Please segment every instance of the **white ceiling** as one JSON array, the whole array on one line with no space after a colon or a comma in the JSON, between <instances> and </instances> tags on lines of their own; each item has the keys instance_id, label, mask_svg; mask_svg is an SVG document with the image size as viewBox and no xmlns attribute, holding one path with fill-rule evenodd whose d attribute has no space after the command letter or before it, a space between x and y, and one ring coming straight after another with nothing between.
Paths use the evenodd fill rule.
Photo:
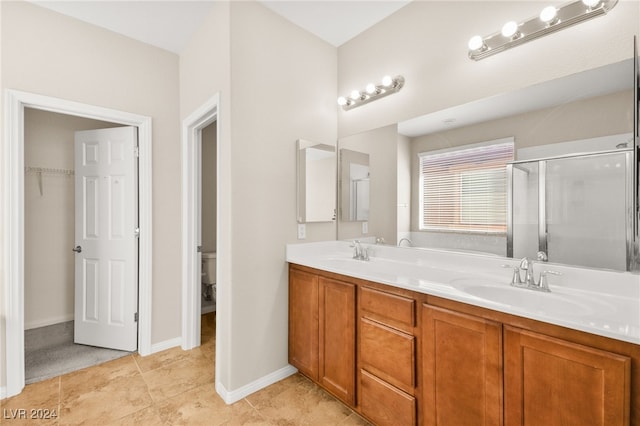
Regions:
<instances>
[{"instance_id":1,"label":"white ceiling","mask_svg":"<svg viewBox=\"0 0 640 426\"><path fill-rule=\"evenodd\" d=\"M135 1L113 0L109 1L97 0L65 1L47 0L27 0L38 5L124 35L175 53L180 53L195 30L199 27L215 2L206 0L194 1L163 1L149 0ZM335 46L339 46L410 2L412 0L350 0L346 1L326 0L294 0L290 1L264 0L264 5L294 23Z\"/></svg>"}]
</instances>

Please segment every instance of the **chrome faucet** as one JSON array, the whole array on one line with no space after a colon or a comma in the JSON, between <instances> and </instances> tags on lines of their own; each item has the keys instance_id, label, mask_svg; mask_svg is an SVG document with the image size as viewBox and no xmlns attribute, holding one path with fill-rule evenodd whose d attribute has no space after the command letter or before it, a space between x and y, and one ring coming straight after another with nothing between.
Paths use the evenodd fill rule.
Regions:
<instances>
[{"instance_id":1,"label":"chrome faucet","mask_svg":"<svg viewBox=\"0 0 640 426\"><path fill-rule=\"evenodd\" d=\"M535 280L533 267L535 262L527 257L521 259L519 266L505 265L502 266L506 268L513 268L513 275L510 285L516 287L546 292L550 292L551 291L548 286L547 275L562 275L558 272L546 270L541 272L538 281ZM546 254L543 259L540 253L544 254L543 252L539 252L537 256L540 261L545 261ZM525 271L525 279L522 279L521 271Z\"/></svg>"},{"instance_id":2,"label":"chrome faucet","mask_svg":"<svg viewBox=\"0 0 640 426\"><path fill-rule=\"evenodd\" d=\"M359 240L354 240L352 246L350 246L354 248L353 257L353 259L367 261L369 260L369 256L367 247L362 247L362 246Z\"/></svg>"},{"instance_id":3,"label":"chrome faucet","mask_svg":"<svg viewBox=\"0 0 640 426\"><path fill-rule=\"evenodd\" d=\"M533 261L528 258L529 257L524 257L520 263L519 269L525 271L525 279L521 282L527 286L535 285L535 280L533 274Z\"/></svg>"},{"instance_id":4,"label":"chrome faucet","mask_svg":"<svg viewBox=\"0 0 640 426\"><path fill-rule=\"evenodd\" d=\"M412 241L408 238L401 238L398 242L398 247L401 247L403 241L406 241L408 243L408 247L411 247L412 245Z\"/></svg>"}]
</instances>

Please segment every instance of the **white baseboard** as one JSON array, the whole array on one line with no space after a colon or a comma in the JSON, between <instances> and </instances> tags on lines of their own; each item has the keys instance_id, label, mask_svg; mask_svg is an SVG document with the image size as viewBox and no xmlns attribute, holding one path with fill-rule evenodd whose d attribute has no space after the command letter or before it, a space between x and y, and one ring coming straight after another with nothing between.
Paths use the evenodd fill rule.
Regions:
<instances>
[{"instance_id":1,"label":"white baseboard","mask_svg":"<svg viewBox=\"0 0 640 426\"><path fill-rule=\"evenodd\" d=\"M44 319L33 321L25 322L25 330L28 330L41 327L47 326L70 321L74 320L74 314L73 313L65 315L46 319Z\"/></svg>"},{"instance_id":2,"label":"white baseboard","mask_svg":"<svg viewBox=\"0 0 640 426\"><path fill-rule=\"evenodd\" d=\"M265 376L238 389L231 391L227 391L220 381L216 380L216 391L222 398L226 404L231 404L240 400L253 393L294 374L298 371L295 367L288 365L280 369Z\"/></svg>"},{"instance_id":3,"label":"white baseboard","mask_svg":"<svg viewBox=\"0 0 640 426\"><path fill-rule=\"evenodd\" d=\"M7 393L6 388L5 386L0 386L0 400L5 399L7 397Z\"/></svg>"},{"instance_id":4,"label":"white baseboard","mask_svg":"<svg viewBox=\"0 0 640 426\"><path fill-rule=\"evenodd\" d=\"M151 350L150 354L156 353L165 350L178 346L181 346L182 341L183 340L179 337L171 339L162 342L156 343L151 345Z\"/></svg>"}]
</instances>

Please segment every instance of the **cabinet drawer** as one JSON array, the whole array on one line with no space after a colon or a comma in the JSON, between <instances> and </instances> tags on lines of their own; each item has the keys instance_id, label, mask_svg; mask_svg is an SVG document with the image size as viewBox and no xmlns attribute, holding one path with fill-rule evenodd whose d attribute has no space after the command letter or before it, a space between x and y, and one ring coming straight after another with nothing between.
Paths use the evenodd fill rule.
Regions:
<instances>
[{"instance_id":1,"label":"cabinet drawer","mask_svg":"<svg viewBox=\"0 0 640 426\"><path fill-rule=\"evenodd\" d=\"M407 394L361 369L361 409L362 413L377 425L411 426L416 424L416 402L414 397Z\"/></svg>"},{"instance_id":2,"label":"cabinet drawer","mask_svg":"<svg viewBox=\"0 0 640 426\"><path fill-rule=\"evenodd\" d=\"M379 321L400 329L411 331L415 324L415 301L412 299L396 295L365 287L361 287L360 298L360 304L362 311L362 315Z\"/></svg>"},{"instance_id":3,"label":"cabinet drawer","mask_svg":"<svg viewBox=\"0 0 640 426\"><path fill-rule=\"evenodd\" d=\"M362 368L407 392L413 394L415 385L415 337L367 319L361 317L360 324L360 359Z\"/></svg>"}]
</instances>

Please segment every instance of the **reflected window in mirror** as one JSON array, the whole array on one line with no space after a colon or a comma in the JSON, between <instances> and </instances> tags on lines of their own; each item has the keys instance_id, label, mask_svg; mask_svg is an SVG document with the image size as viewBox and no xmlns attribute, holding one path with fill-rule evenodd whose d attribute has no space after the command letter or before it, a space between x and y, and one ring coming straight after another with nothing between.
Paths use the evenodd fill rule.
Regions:
<instances>
[{"instance_id":1,"label":"reflected window in mirror","mask_svg":"<svg viewBox=\"0 0 640 426\"><path fill-rule=\"evenodd\" d=\"M507 138L498 140L449 149L419 153L420 215L420 231L450 231L466 233L493 233L506 234L507 191L506 165L514 159L514 138Z\"/></svg>"}]
</instances>

